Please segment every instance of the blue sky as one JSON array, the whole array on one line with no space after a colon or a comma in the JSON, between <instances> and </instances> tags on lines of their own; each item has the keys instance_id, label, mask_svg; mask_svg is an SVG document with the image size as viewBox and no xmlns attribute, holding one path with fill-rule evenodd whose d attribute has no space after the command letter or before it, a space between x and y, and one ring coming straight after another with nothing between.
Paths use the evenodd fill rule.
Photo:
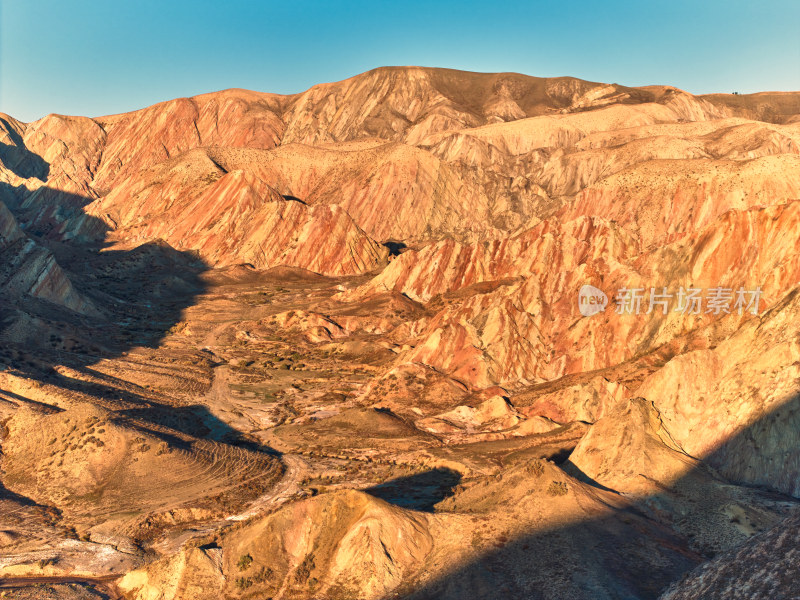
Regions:
<instances>
[{"instance_id":1,"label":"blue sky","mask_svg":"<svg viewBox=\"0 0 800 600\"><path fill-rule=\"evenodd\" d=\"M95 116L131 110L171 98L235 87L290 94L322 82L339 80L382 65L426 65L478 71L513 71L540 76L570 75L590 80L634 85L671 84L695 93L800 89L800 0L745 1L673 0L539 2L471 1L386 2L287 0L262 2L233 0L0 0L0 110L28 122L51 112Z\"/></svg>"}]
</instances>

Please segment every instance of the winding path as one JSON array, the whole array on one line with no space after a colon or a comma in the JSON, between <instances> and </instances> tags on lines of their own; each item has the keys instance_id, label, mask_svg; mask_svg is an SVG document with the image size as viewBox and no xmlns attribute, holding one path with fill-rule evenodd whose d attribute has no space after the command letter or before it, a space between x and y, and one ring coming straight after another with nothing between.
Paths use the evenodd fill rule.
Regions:
<instances>
[{"instance_id":1,"label":"winding path","mask_svg":"<svg viewBox=\"0 0 800 600\"><path fill-rule=\"evenodd\" d=\"M91 577L67 576L43 576L21 577L5 577L0 580L0 590L11 589L16 589L39 585L58 585L83 584L98 589L108 596L110 600L123 600L124 597L114 583L121 575L111 575L113 576Z\"/></svg>"},{"instance_id":2,"label":"winding path","mask_svg":"<svg viewBox=\"0 0 800 600\"><path fill-rule=\"evenodd\" d=\"M285 454L280 457L286 467L285 475L267 493L254 500L246 510L235 515L227 516L226 521L241 521L256 516L265 509L279 505L289 500L301 490L299 482L308 475L309 471L306 461L298 455L290 454Z\"/></svg>"}]
</instances>

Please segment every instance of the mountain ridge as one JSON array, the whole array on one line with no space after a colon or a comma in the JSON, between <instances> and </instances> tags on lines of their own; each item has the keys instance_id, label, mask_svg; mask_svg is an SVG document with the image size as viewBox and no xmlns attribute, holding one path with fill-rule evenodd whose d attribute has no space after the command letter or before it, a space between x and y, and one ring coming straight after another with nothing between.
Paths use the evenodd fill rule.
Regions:
<instances>
[{"instance_id":1,"label":"mountain ridge","mask_svg":"<svg viewBox=\"0 0 800 600\"><path fill-rule=\"evenodd\" d=\"M579 80L419 67L385 67L286 96L236 89L165 101L139 110L96 118L51 115L27 124L0 114L0 449L0 582L34 598L42 582L70 600L112 593L130 599L284 597L311 598L601 598L702 598L702 580L730 572L713 556L724 556L740 571L750 556L768 563L767 541L796 524L800 386L798 312L800 205L800 92L695 96L671 86L630 87Z\"/></svg>"}]
</instances>

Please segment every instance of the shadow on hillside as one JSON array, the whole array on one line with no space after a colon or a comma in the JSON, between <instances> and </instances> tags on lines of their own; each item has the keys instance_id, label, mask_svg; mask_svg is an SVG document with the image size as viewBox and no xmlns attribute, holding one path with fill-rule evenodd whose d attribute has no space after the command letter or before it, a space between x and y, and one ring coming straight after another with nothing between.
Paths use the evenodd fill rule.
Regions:
<instances>
[{"instance_id":1,"label":"shadow on hillside","mask_svg":"<svg viewBox=\"0 0 800 600\"><path fill-rule=\"evenodd\" d=\"M209 268L192 252L181 252L162 242L150 242L129 250L109 249L102 240L109 227L101 220L85 214L83 208L93 199L48 188L28 195L23 202L10 208L26 238L9 244L0 239L0 260L24 270L31 242L49 251L77 293L91 305L92 310L76 312L59 303L32 297L14 289L14 270L0 268L0 334L4 339L0 352L0 363L32 380L56 385L77 395L86 394L130 423L151 424L154 434L179 447L185 447L189 441L169 432L230 443L272 453L216 418L204 405L179 406L160 404L145 390L92 368L99 360L122 357L132 348L156 348L207 287L201 276ZM0 198L25 194L25 190L0 183ZM56 298L65 291L62 283L55 281L48 290ZM210 363L209 357L197 356L196 363ZM66 367L80 375L76 377L57 367ZM30 399L18 397L31 407L36 404ZM63 235L77 229L82 235Z\"/></svg>"},{"instance_id":2,"label":"shadow on hillside","mask_svg":"<svg viewBox=\"0 0 800 600\"><path fill-rule=\"evenodd\" d=\"M393 257L399 256L403 252L407 249L407 245L402 242L389 240L382 244L389 250L389 255Z\"/></svg>"},{"instance_id":3,"label":"shadow on hillside","mask_svg":"<svg viewBox=\"0 0 800 600\"><path fill-rule=\"evenodd\" d=\"M614 490L601 484L586 474L578 467L568 460L569 456L568 454L563 461L552 461L560 466L566 473L580 482L601 490L610 492L614 492Z\"/></svg>"},{"instance_id":4,"label":"shadow on hillside","mask_svg":"<svg viewBox=\"0 0 800 600\"><path fill-rule=\"evenodd\" d=\"M26 507L39 507L41 506L28 497L15 493L4 486L2 481L0 481L0 500L9 500Z\"/></svg>"},{"instance_id":5,"label":"shadow on hillside","mask_svg":"<svg viewBox=\"0 0 800 600\"><path fill-rule=\"evenodd\" d=\"M440 467L428 471L387 481L382 484L363 490L367 493L395 505L405 508L428 512L432 512L435 505L454 493L454 489L461 480L461 474L449 468Z\"/></svg>"},{"instance_id":6,"label":"shadow on hillside","mask_svg":"<svg viewBox=\"0 0 800 600\"><path fill-rule=\"evenodd\" d=\"M0 118L0 123L14 145L0 142L0 159L5 167L21 178L36 178L46 182L49 173L50 165L40 156L27 149L22 138L5 119Z\"/></svg>"},{"instance_id":7,"label":"shadow on hillside","mask_svg":"<svg viewBox=\"0 0 800 600\"><path fill-rule=\"evenodd\" d=\"M252 438L245 436L239 431L217 417L204 405L198 404L176 407L149 402L147 406L119 411L118 415L141 422L146 422L173 430L195 438L205 439L232 445L256 452L266 453L275 456L281 456L280 452L262 445ZM178 447L188 448L186 441L173 436L167 440L168 433L149 430L156 435Z\"/></svg>"},{"instance_id":8,"label":"shadow on hillside","mask_svg":"<svg viewBox=\"0 0 800 600\"><path fill-rule=\"evenodd\" d=\"M58 358L58 364L81 367L108 356L117 356L135 346L156 346L173 325L179 321L181 314L205 288L200 276L207 268L193 253L177 251L164 243L147 243L130 250L109 250L102 240L108 228L102 220L86 215L81 209L93 199L44 187L28 195L22 206L10 207L25 238L11 242L0 239L0 251L11 266L5 270L0 293L5 301L6 319L1 328L7 330L13 317L24 320L32 327L56 332L41 338L32 335L24 342L36 350L39 368L43 357ZM50 253L67 278L68 282L50 276L49 281L26 284L37 289L36 297L28 295L23 282L17 285L16 271L26 268L25 260L38 248L42 258L32 266L42 269L50 266L45 250ZM80 298L88 301L91 309L74 311L58 299L68 297L70 284ZM0 182L0 199L19 193L19 189ZM69 232L72 227L88 234L75 237ZM20 360L19 367L33 366Z\"/></svg>"},{"instance_id":9,"label":"shadow on hillside","mask_svg":"<svg viewBox=\"0 0 800 600\"><path fill-rule=\"evenodd\" d=\"M737 531L740 525L759 531L781 526L781 521L747 522L747 517L730 514L730 508L753 500L772 508L780 515L799 510L796 500L765 483L770 479L784 490L800 482L800 419L800 393L717 447L706 459L716 470L701 464L673 483L659 482L660 492L649 497L628 500L614 492L600 491L606 487L592 481L588 493L610 503L607 514L501 541L498 547L483 550L478 557L446 575L429 581L421 588L395 592L384 597L416 600L563 599L655 599L697 566L725 550L719 533L720 548L699 539L702 527L713 527L707 531ZM704 599L725 599L726 590L707 590ZM785 561L787 572L792 572L791 557L767 556L764 561ZM794 581L795 588L785 598L800 595L800 580ZM744 543L748 538L742 533L732 545ZM747 569L758 569L758 564L747 564Z\"/></svg>"}]
</instances>

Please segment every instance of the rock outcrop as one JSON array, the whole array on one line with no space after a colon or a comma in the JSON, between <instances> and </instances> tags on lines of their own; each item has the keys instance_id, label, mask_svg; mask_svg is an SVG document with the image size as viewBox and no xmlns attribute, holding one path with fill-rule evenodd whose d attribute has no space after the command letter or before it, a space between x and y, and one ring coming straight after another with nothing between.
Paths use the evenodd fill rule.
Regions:
<instances>
[{"instance_id":1,"label":"rock outcrop","mask_svg":"<svg viewBox=\"0 0 800 600\"><path fill-rule=\"evenodd\" d=\"M309 206L296 199L285 199L262 180L243 171L224 172L205 156L199 156L200 165L182 161L164 166L151 176L140 178L88 206L86 211L113 232L109 237L126 244L162 239L177 249L194 251L208 264L220 267L246 263L263 270L282 265L302 268L326 275L351 275L370 271L385 263L389 250L367 236L339 205ZM190 179L194 168L203 173L202 179Z\"/></svg>"},{"instance_id":2,"label":"rock outcrop","mask_svg":"<svg viewBox=\"0 0 800 600\"><path fill-rule=\"evenodd\" d=\"M5 300L7 309L14 305L24 305L26 298L43 300L78 313L95 316L99 313L92 302L77 291L68 277L57 263L53 254L23 233L14 217L4 204L0 202L0 279L0 294Z\"/></svg>"}]
</instances>

